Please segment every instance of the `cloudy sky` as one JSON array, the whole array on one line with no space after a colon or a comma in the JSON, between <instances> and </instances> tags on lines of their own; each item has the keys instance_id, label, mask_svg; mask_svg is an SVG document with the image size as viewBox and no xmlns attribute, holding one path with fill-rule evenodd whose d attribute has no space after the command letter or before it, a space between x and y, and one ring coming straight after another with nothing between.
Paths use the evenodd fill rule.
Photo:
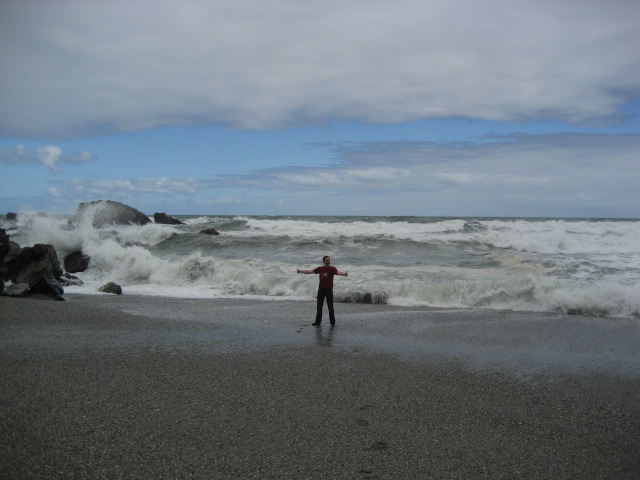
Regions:
<instances>
[{"instance_id":1,"label":"cloudy sky","mask_svg":"<svg viewBox=\"0 0 640 480\"><path fill-rule=\"evenodd\" d=\"M639 1L315 0L200 0L83 0L1 0L0 5L0 213L31 210L70 214L81 201L112 198L151 214L160 210L171 214L258 214L589 217L640 217L640 5Z\"/></svg>"}]
</instances>

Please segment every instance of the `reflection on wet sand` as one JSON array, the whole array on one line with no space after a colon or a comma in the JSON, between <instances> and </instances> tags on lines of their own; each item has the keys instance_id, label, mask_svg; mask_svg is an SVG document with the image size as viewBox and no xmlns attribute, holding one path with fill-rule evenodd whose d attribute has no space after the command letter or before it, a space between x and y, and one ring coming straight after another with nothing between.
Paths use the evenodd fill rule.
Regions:
<instances>
[{"instance_id":1,"label":"reflection on wet sand","mask_svg":"<svg viewBox=\"0 0 640 480\"><path fill-rule=\"evenodd\" d=\"M318 345L323 346L331 346L334 339L335 332L336 330L335 326L331 326L327 329L323 329L322 327L318 326L316 329L316 341Z\"/></svg>"}]
</instances>

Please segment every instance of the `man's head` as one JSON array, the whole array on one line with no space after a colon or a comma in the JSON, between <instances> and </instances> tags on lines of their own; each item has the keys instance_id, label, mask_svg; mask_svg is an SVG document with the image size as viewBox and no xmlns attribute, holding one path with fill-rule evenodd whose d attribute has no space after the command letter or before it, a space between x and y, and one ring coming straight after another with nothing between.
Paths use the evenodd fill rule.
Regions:
<instances>
[{"instance_id":1,"label":"man's head","mask_svg":"<svg viewBox=\"0 0 640 480\"><path fill-rule=\"evenodd\" d=\"M322 259L325 266L329 266L331 261L329 256L324 256L323 259Z\"/></svg>"}]
</instances>

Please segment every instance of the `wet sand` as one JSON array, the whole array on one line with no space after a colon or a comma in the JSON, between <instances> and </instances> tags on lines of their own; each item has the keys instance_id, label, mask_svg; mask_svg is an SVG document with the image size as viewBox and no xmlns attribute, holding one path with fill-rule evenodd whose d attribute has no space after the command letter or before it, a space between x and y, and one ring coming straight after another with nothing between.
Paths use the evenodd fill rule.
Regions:
<instances>
[{"instance_id":1,"label":"wet sand","mask_svg":"<svg viewBox=\"0 0 640 480\"><path fill-rule=\"evenodd\" d=\"M355 478L407 478L636 479L640 470L640 321L523 313L437 310L337 303L338 326L312 327L314 302L164 299L130 296L70 295L65 303L35 298L19 299L0 297L0 478Z\"/></svg>"}]
</instances>

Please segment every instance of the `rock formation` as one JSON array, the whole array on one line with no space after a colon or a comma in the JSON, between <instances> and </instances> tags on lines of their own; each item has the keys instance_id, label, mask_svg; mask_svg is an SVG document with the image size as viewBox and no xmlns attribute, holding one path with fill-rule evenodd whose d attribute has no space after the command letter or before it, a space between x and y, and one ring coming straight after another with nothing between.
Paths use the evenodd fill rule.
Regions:
<instances>
[{"instance_id":1,"label":"rock formation","mask_svg":"<svg viewBox=\"0 0 640 480\"><path fill-rule=\"evenodd\" d=\"M198 233L200 234L213 235L219 235L219 232L212 228L210 228L208 229L202 230Z\"/></svg>"},{"instance_id":2,"label":"rock formation","mask_svg":"<svg viewBox=\"0 0 640 480\"><path fill-rule=\"evenodd\" d=\"M169 216L164 213L155 213L154 216L154 222L157 224L163 224L180 225L184 225L184 223L183 222L179 220Z\"/></svg>"},{"instance_id":3,"label":"rock formation","mask_svg":"<svg viewBox=\"0 0 640 480\"><path fill-rule=\"evenodd\" d=\"M7 269L5 261L5 258L10 248L10 242L9 237L4 229L0 229L0 294L4 291L5 282L4 280Z\"/></svg>"},{"instance_id":4,"label":"rock formation","mask_svg":"<svg viewBox=\"0 0 640 480\"><path fill-rule=\"evenodd\" d=\"M48 295L58 300L63 300L64 286L73 285L82 285L82 281L78 278L63 272L55 249L52 245L40 244L24 248L10 240L4 229L0 229L0 294L17 297L39 293ZM10 280L11 284L7 287L5 282Z\"/></svg>"},{"instance_id":5,"label":"rock formation","mask_svg":"<svg viewBox=\"0 0 640 480\"><path fill-rule=\"evenodd\" d=\"M98 289L98 291L106 293L110 293L120 295L122 294L122 288L117 284L113 282L109 282Z\"/></svg>"},{"instance_id":6,"label":"rock formation","mask_svg":"<svg viewBox=\"0 0 640 480\"><path fill-rule=\"evenodd\" d=\"M58 300L65 300L62 296L64 292L62 285L64 281L62 277L63 273L55 249L52 245L38 244L31 247L22 248L19 253L4 263L5 269L4 280L10 280L13 284L3 292L8 295L19 296L27 294L40 293L49 295Z\"/></svg>"},{"instance_id":7,"label":"rock formation","mask_svg":"<svg viewBox=\"0 0 640 480\"><path fill-rule=\"evenodd\" d=\"M70 227L74 227L84 221L91 221L92 225L97 228L112 224L123 225L144 225L151 222L148 216L134 208L119 202L108 200L96 200L98 201L84 202L80 203L74 216L68 222Z\"/></svg>"},{"instance_id":8,"label":"rock formation","mask_svg":"<svg viewBox=\"0 0 640 480\"><path fill-rule=\"evenodd\" d=\"M76 251L68 255L64 259L64 268L66 272L73 273L84 272L88 267L90 263L90 257L84 254L80 251Z\"/></svg>"}]
</instances>

